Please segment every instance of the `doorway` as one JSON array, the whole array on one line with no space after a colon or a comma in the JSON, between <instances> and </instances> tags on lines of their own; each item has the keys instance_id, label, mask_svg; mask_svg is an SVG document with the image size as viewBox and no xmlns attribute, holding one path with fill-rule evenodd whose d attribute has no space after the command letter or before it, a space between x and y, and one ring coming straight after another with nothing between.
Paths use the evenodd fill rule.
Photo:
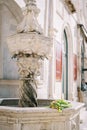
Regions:
<instances>
[{"instance_id":1,"label":"doorway","mask_svg":"<svg viewBox=\"0 0 87 130\"><path fill-rule=\"evenodd\" d=\"M63 36L63 42L62 55L62 92L65 100L66 98L68 101L68 43L66 31L64 29Z\"/></svg>"},{"instance_id":2,"label":"doorway","mask_svg":"<svg viewBox=\"0 0 87 130\"><path fill-rule=\"evenodd\" d=\"M81 75L81 79L84 79L84 70L83 72L84 66L84 53L85 51L84 40L82 41L81 50L81 71L82 69Z\"/></svg>"}]
</instances>

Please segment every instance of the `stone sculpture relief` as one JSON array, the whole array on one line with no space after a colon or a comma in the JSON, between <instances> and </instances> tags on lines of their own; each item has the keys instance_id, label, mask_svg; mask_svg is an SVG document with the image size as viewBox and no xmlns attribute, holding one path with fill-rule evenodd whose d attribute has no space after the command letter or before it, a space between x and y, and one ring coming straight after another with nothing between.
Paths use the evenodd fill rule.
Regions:
<instances>
[{"instance_id":1,"label":"stone sculpture relief","mask_svg":"<svg viewBox=\"0 0 87 130\"><path fill-rule=\"evenodd\" d=\"M33 107L37 106L37 95L36 88L37 90L36 78L39 74L40 76L40 71L42 60L44 60L44 58L49 58L50 56L52 43L50 38L44 36L42 29L39 24L37 20L37 17L40 10L38 9L36 5L36 1L34 0L25 0L26 4L26 6L24 12L24 18L22 22L18 25L17 30L17 34L9 37L7 43L8 41L8 46L13 58L16 58L17 60L17 64L19 69L20 79L22 82L20 89L20 95L19 106L24 107Z\"/></svg>"}]
</instances>

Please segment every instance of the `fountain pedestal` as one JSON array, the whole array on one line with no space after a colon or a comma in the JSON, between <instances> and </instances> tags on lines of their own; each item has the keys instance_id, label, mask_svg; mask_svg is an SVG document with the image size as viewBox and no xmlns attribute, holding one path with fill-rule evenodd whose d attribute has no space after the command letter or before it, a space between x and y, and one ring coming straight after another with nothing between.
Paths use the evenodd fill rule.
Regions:
<instances>
[{"instance_id":1,"label":"fountain pedestal","mask_svg":"<svg viewBox=\"0 0 87 130\"><path fill-rule=\"evenodd\" d=\"M34 0L25 0L26 4L26 5L23 15L24 13L24 18L22 22L18 25L17 29L17 33L15 35L8 37L7 41L8 47L12 56L12 57L17 59L17 63L19 70L20 78L22 82L20 89L19 102L19 106L24 107L36 107L37 105L37 94L36 90L37 88L36 77L40 74L41 62L44 58L48 58L50 57L51 47L52 45L51 38L47 37L43 35L43 32L37 20L37 16L39 12L39 10L36 5L36 1Z\"/></svg>"},{"instance_id":2,"label":"fountain pedestal","mask_svg":"<svg viewBox=\"0 0 87 130\"><path fill-rule=\"evenodd\" d=\"M20 84L20 93L19 98L20 96L19 105L19 106L26 107L33 107L37 106L37 93L36 91L37 87L36 78L40 73L40 69L42 64L42 60L44 60L44 58L49 58L50 56L50 52L52 44L52 43L51 39L35 32L29 32L27 33L19 33L12 36L8 37L8 41L7 39L9 49L12 55L12 57L17 59L17 63L19 70L20 78L22 82L22 84Z\"/></svg>"}]
</instances>

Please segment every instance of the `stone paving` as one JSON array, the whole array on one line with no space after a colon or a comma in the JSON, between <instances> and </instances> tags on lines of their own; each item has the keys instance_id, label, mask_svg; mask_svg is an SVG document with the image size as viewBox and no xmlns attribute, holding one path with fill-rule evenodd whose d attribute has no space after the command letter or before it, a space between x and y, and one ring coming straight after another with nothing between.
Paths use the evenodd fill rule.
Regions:
<instances>
[{"instance_id":1,"label":"stone paving","mask_svg":"<svg viewBox=\"0 0 87 130\"><path fill-rule=\"evenodd\" d=\"M80 114L80 130L87 130L87 111L85 107L81 109Z\"/></svg>"}]
</instances>

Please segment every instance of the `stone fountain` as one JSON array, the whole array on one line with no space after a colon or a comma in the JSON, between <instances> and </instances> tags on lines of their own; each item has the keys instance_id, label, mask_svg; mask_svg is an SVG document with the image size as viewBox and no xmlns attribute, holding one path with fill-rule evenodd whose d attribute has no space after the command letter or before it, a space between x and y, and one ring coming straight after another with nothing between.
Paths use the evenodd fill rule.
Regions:
<instances>
[{"instance_id":1,"label":"stone fountain","mask_svg":"<svg viewBox=\"0 0 87 130\"><path fill-rule=\"evenodd\" d=\"M18 25L17 30L17 34L14 35L9 37L7 41L9 49L11 53L12 57L17 59L17 63L19 70L20 78L21 82L20 91L19 106L26 107L36 107L37 105L37 94L36 90L37 86L36 79L37 77L40 73L40 69L42 60L44 60L44 58L49 58L50 56L51 48L52 44L51 39L45 36L44 37L43 31L38 22L37 19L38 14L40 10L38 9L36 5L36 1L34 0L25 0L26 4L26 6L23 13L24 14L24 18L22 22Z\"/></svg>"},{"instance_id":2,"label":"stone fountain","mask_svg":"<svg viewBox=\"0 0 87 130\"><path fill-rule=\"evenodd\" d=\"M41 28L37 20L37 15L38 17L39 10L36 5L36 1L34 0L25 0L26 4L26 6L24 12L24 18L22 22L18 25L17 29L17 33L14 35L9 37L7 41L9 49L11 53L12 57L17 59L17 64L19 68L20 78L21 85L20 86L20 94L19 107L1 106L0 107L0 130L78 130L80 129L79 125L79 121L80 117L79 118L80 113L80 109L82 108L84 104L75 102L71 102L72 106L71 108L64 109L60 114L56 109L52 109L47 107L36 107L37 105L37 91L36 93L37 87L36 77L40 74L39 68L40 70L41 65L41 61L45 58L49 58L50 56L52 42L50 38L44 36Z\"/></svg>"}]
</instances>

